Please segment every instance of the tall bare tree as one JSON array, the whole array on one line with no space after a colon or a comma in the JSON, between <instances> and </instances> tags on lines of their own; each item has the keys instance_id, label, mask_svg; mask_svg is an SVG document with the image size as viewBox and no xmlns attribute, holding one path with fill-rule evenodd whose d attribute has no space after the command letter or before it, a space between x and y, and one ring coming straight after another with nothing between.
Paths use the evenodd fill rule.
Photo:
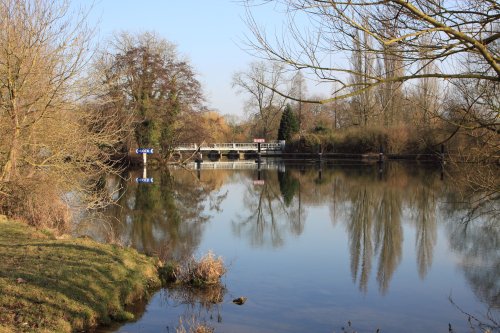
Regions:
<instances>
[{"instance_id":1,"label":"tall bare tree","mask_svg":"<svg viewBox=\"0 0 500 333\"><path fill-rule=\"evenodd\" d=\"M354 45L351 59L352 73L351 72L350 82L353 86L353 93L357 89L356 87L369 85L375 73L376 58L369 52L372 48L372 37L366 32L360 33L358 30L353 41ZM374 92L370 90L367 90L355 95L352 99L353 113L358 120L354 122L362 126L367 126L370 120L374 118L376 110L376 102Z\"/></svg>"},{"instance_id":2,"label":"tall bare tree","mask_svg":"<svg viewBox=\"0 0 500 333\"><path fill-rule=\"evenodd\" d=\"M85 24L86 13L71 13L68 1L34 0L0 0L0 124L0 189L1 209L3 213L23 217L35 223L44 219L54 224L67 222L69 201L87 206L95 206L102 203L98 188L101 176L112 168L106 163L112 151L105 148L112 146L116 138L113 132L95 126L95 115L84 108L82 103L88 95L88 85L82 72L89 61L92 32Z\"/></svg>"},{"instance_id":3,"label":"tall bare tree","mask_svg":"<svg viewBox=\"0 0 500 333\"><path fill-rule=\"evenodd\" d=\"M259 135L267 139L274 139L276 136L282 109L283 109L287 100L276 92L280 90L290 91L289 85L286 85L286 80L282 65L274 63L258 62L252 62L247 71L239 72L235 73L233 79L233 87L238 88L238 91L250 95L247 104L247 109L252 117L256 120L257 130L255 134Z\"/></svg>"},{"instance_id":4,"label":"tall bare tree","mask_svg":"<svg viewBox=\"0 0 500 333\"><path fill-rule=\"evenodd\" d=\"M429 127L432 123L432 119L440 113L438 100L440 95L444 95L439 93L439 83L437 77L424 77L417 82L417 89L416 93L417 109L422 125ZM430 74L438 72L439 70L436 64L432 61L426 60L428 57L426 50L422 50L421 60L422 74Z\"/></svg>"},{"instance_id":5,"label":"tall bare tree","mask_svg":"<svg viewBox=\"0 0 500 333\"><path fill-rule=\"evenodd\" d=\"M303 112L304 104L302 100L305 99L307 92L307 88L306 81L304 75L300 70L292 78L290 95L297 99L296 106L297 113L299 125L299 134L304 130L303 122L304 124L304 116Z\"/></svg>"},{"instance_id":6,"label":"tall bare tree","mask_svg":"<svg viewBox=\"0 0 500 333\"><path fill-rule=\"evenodd\" d=\"M499 25L500 5L495 0L477 0L473 1L453 0L448 1L436 0L355 0L351 1L335 0L279 0L273 1L247 0L248 15L247 20L251 33L249 43L263 57L286 64L296 69L310 69L320 81L338 82L338 91L333 97L313 102L326 103L336 99L347 98L384 85L390 104L396 87L407 81L428 78L439 78L449 80L466 79L488 81L496 84L500 81L499 48ZM288 24L284 33L273 38L260 28L251 11L253 4L270 2L283 6L288 16ZM384 69L375 74L359 72L351 68L342 59L355 50L353 41L361 34L368 34L374 41L367 52L385 61ZM425 65L422 60L442 62L446 65L438 71L424 72ZM348 80L351 75L369 78L363 83ZM309 19L307 27L297 26L301 15ZM472 54L475 58L476 67L464 66ZM387 121L393 116L388 112ZM269 87L285 95L283 91Z\"/></svg>"}]
</instances>

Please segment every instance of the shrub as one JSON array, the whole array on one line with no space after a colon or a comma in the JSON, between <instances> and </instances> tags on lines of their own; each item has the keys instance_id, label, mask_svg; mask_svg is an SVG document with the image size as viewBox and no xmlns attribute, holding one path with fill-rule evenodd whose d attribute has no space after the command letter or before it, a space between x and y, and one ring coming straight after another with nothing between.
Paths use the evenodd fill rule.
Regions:
<instances>
[{"instance_id":1,"label":"shrub","mask_svg":"<svg viewBox=\"0 0 500 333\"><path fill-rule=\"evenodd\" d=\"M404 125L400 125L386 128L377 126L371 127L354 127L321 133L307 134L300 136L296 136L291 142L287 142L287 151L291 152L312 153L316 153L321 144L321 149L323 153L361 154L378 153L381 146L386 154L412 154L416 155L425 154L431 155L436 153L440 148L440 142L446 141L451 132L440 129L435 129L429 128L423 129ZM451 140L447 141L450 151L453 147L462 146L467 146L456 136Z\"/></svg>"},{"instance_id":2,"label":"shrub","mask_svg":"<svg viewBox=\"0 0 500 333\"><path fill-rule=\"evenodd\" d=\"M225 274L226 270L224 263L221 257L216 258L212 252L207 252L209 253L204 256L198 261L193 258L187 262L186 269L184 273L184 280L189 282L191 285L198 286L216 284L220 282L220 278Z\"/></svg>"},{"instance_id":3,"label":"shrub","mask_svg":"<svg viewBox=\"0 0 500 333\"><path fill-rule=\"evenodd\" d=\"M322 142L319 135L314 134L305 134L301 136L297 135L290 141L292 142L287 142L286 146L287 152L291 152L314 153L318 151L319 146Z\"/></svg>"},{"instance_id":4,"label":"shrub","mask_svg":"<svg viewBox=\"0 0 500 333\"><path fill-rule=\"evenodd\" d=\"M202 287L220 283L221 277L225 274L226 270L222 257L216 257L210 250L208 253L198 260L193 257L187 260L182 264L171 262L167 262L160 270L161 277L163 282L172 282L179 283L196 287Z\"/></svg>"},{"instance_id":5,"label":"shrub","mask_svg":"<svg viewBox=\"0 0 500 333\"><path fill-rule=\"evenodd\" d=\"M333 144L335 152L346 153L358 153L360 154L374 152L379 152L380 146L385 147L387 144L387 133L383 128L375 127L369 127L365 128L357 127L355 128L351 128L341 132L336 136L333 137L335 140Z\"/></svg>"},{"instance_id":6,"label":"shrub","mask_svg":"<svg viewBox=\"0 0 500 333\"><path fill-rule=\"evenodd\" d=\"M158 269L160 278L163 284L172 283L177 281L181 271L180 269L180 265L177 263L173 261L167 261L163 266Z\"/></svg>"},{"instance_id":7,"label":"shrub","mask_svg":"<svg viewBox=\"0 0 500 333\"><path fill-rule=\"evenodd\" d=\"M23 182L10 182L0 183L0 213L14 219L18 219L38 228L49 228L55 230L60 233L67 232L69 228L72 216L68 204L64 202L61 195L53 185L49 179L39 179L35 180L23 180Z\"/></svg>"},{"instance_id":8,"label":"shrub","mask_svg":"<svg viewBox=\"0 0 500 333\"><path fill-rule=\"evenodd\" d=\"M397 127L390 128L387 132L387 143L386 152L393 154L398 154L407 152L407 148L409 140L411 134L409 128L405 126L395 126Z\"/></svg>"}]
</instances>

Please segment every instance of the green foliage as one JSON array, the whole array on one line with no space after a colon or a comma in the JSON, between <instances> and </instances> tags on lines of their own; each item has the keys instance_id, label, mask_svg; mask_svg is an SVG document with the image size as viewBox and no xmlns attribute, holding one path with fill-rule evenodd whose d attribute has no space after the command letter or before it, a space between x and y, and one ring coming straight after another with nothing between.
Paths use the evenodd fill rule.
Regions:
<instances>
[{"instance_id":1,"label":"green foliage","mask_svg":"<svg viewBox=\"0 0 500 333\"><path fill-rule=\"evenodd\" d=\"M89 239L56 239L17 222L8 221L0 217L0 312L0 326L10 332L68 332L85 330L100 324L133 319L133 315L125 310L125 305L147 296L150 288L158 288L160 284L155 263L152 259L139 254L135 250L120 248L116 246L100 244Z\"/></svg>"},{"instance_id":2,"label":"green foliage","mask_svg":"<svg viewBox=\"0 0 500 333\"><path fill-rule=\"evenodd\" d=\"M278 172L278 179L279 183L280 191L283 197L284 203L288 208L299 188L299 181L291 175L290 171L287 170L283 173Z\"/></svg>"},{"instance_id":3,"label":"green foliage","mask_svg":"<svg viewBox=\"0 0 500 333\"><path fill-rule=\"evenodd\" d=\"M113 119L117 117L132 120L121 124L123 133L134 134L136 143L140 146L160 148L160 152L167 152L175 142L180 130L187 130L177 125L180 115L198 111L204 108L201 87L191 66L185 61L180 60L175 50L175 46L151 33L145 33L137 36L126 35L117 37L115 42L118 46L103 71L105 93L103 99L109 103L102 103L110 110L116 109Z\"/></svg>"},{"instance_id":4,"label":"green foliage","mask_svg":"<svg viewBox=\"0 0 500 333\"><path fill-rule=\"evenodd\" d=\"M168 260L163 266L159 268L159 273L162 284L174 283L177 281L180 271L180 264L172 260Z\"/></svg>"},{"instance_id":5,"label":"green foliage","mask_svg":"<svg viewBox=\"0 0 500 333\"><path fill-rule=\"evenodd\" d=\"M287 104L283 112L278 132L278 140L283 140L290 141L293 135L298 132L299 128L299 123L297 118L291 108L290 104Z\"/></svg>"},{"instance_id":6,"label":"green foliage","mask_svg":"<svg viewBox=\"0 0 500 333\"><path fill-rule=\"evenodd\" d=\"M316 125L313 130L314 133L321 134L327 133L329 130L329 128L325 126L326 125L319 123L321 124Z\"/></svg>"}]
</instances>

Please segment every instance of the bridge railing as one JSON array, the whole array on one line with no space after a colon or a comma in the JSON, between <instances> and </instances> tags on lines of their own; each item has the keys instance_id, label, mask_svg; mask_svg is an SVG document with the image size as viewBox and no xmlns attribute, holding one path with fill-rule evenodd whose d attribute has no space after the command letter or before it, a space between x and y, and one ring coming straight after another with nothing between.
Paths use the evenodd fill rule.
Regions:
<instances>
[{"instance_id":1,"label":"bridge railing","mask_svg":"<svg viewBox=\"0 0 500 333\"><path fill-rule=\"evenodd\" d=\"M182 143L177 146L174 150L185 150L194 151L199 149L202 150L235 150L239 151L246 150L258 150L258 143L219 143L203 144L199 145L195 143ZM281 151L283 148L283 144L279 142L270 142L266 143L261 143L261 151Z\"/></svg>"}]
</instances>

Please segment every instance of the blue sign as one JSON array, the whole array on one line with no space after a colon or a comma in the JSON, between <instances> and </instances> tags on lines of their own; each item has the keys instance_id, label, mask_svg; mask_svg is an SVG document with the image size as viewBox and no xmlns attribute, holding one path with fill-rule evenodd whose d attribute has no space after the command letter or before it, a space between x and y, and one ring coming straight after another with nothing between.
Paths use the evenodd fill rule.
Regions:
<instances>
[{"instance_id":1,"label":"blue sign","mask_svg":"<svg viewBox=\"0 0 500 333\"><path fill-rule=\"evenodd\" d=\"M136 153L139 154L153 154L153 148L138 148L137 150L136 148Z\"/></svg>"},{"instance_id":2,"label":"blue sign","mask_svg":"<svg viewBox=\"0 0 500 333\"><path fill-rule=\"evenodd\" d=\"M136 182L139 183L153 183L153 178L136 178Z\"/></svg>"}]
</instances>

